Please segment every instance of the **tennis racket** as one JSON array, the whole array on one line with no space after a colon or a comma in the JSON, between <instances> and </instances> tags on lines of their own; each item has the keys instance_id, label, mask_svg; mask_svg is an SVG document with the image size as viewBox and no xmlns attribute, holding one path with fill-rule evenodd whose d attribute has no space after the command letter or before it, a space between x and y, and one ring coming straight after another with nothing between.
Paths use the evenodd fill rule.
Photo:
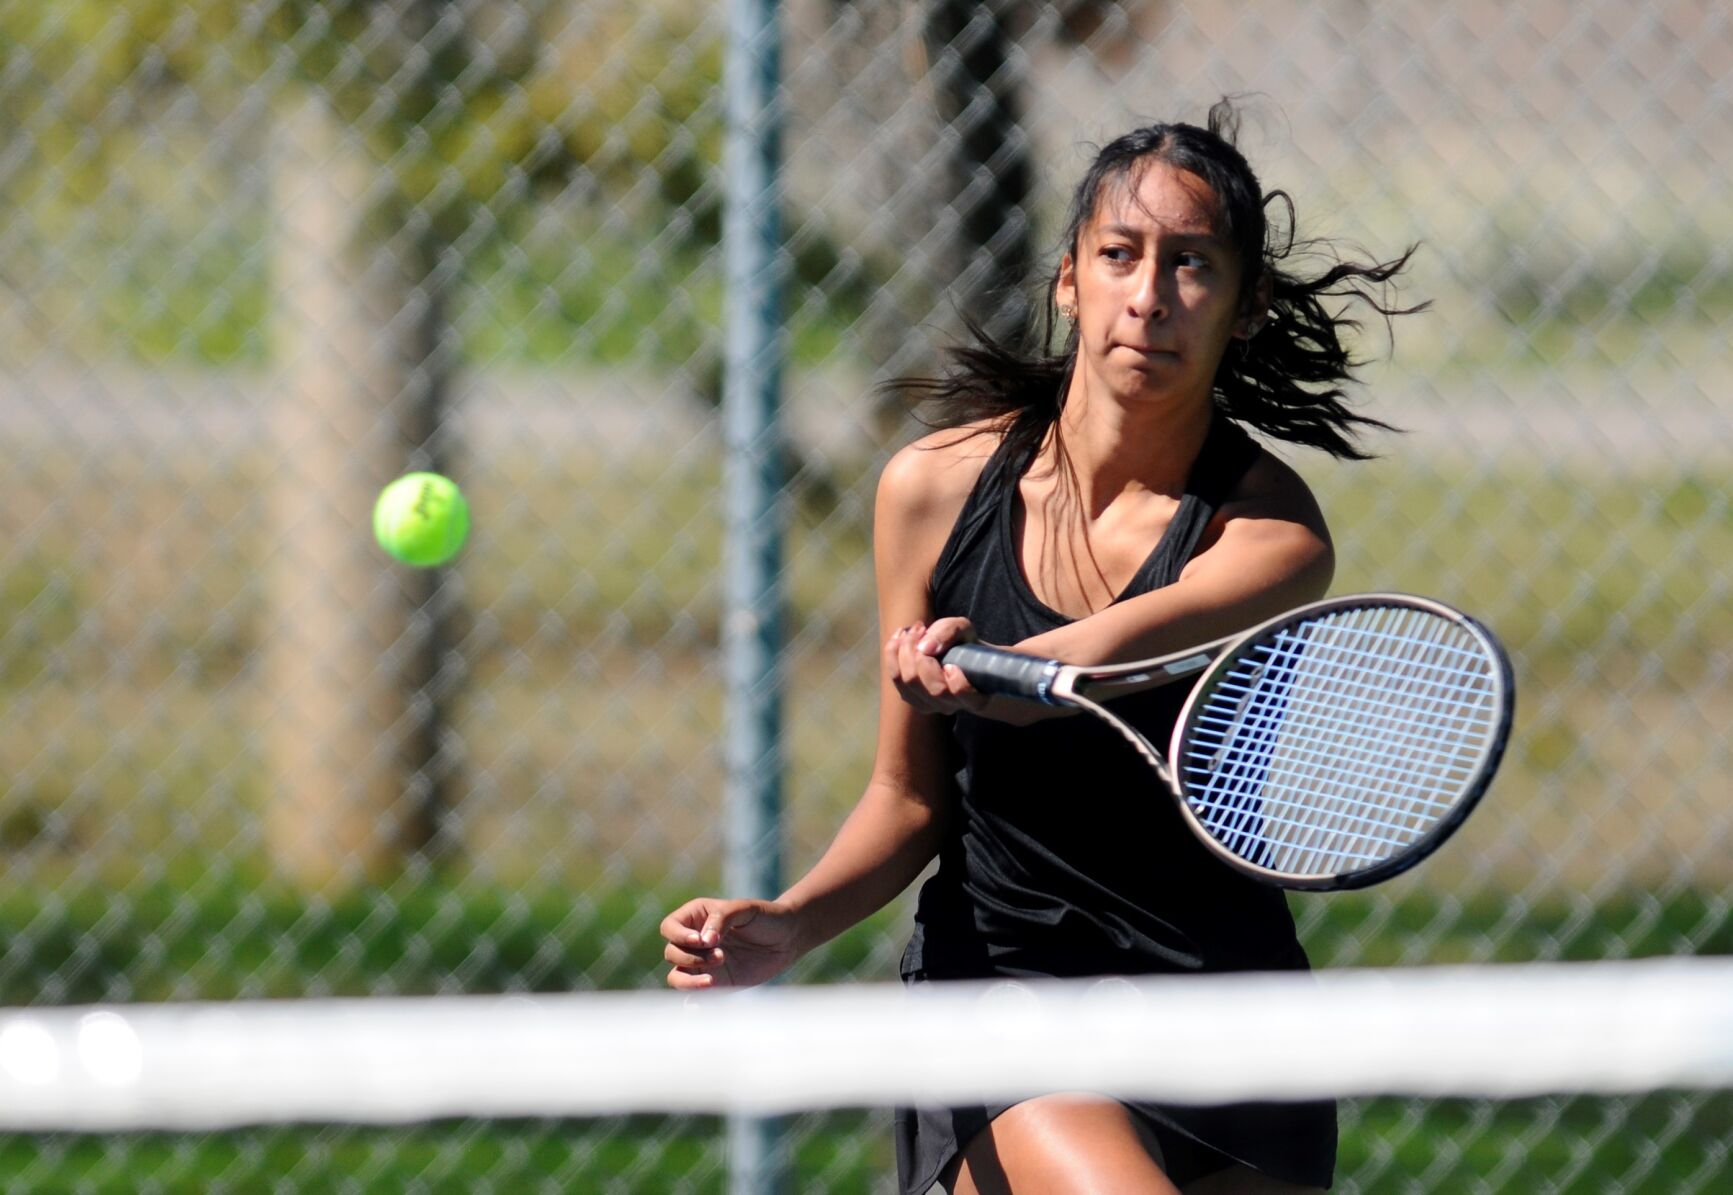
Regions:
<instances>
[{"instance_id":1,"label":"tennis racket","mask_svg":"<svg viewBox=\"0 0 1733 1195\"><path fill-rule=\"evenodd\" d=\"M1264 882L1295 889L1338 890L1363 887L1399 875L1435 851L1466 818L1489 785L1506 746L1514 708L1514 687L1508 658L1494 636L1472 618L1437 601L1395 593L1334 598L1301 607L1234 637L1149 660L1099 667L1076 666L977 644L958 645L944 654L979 690L1088 711L1120 733L1166 784L1193 830L1227 864ZM1111 708L1112 699L1197 676L1175 725L1167 756Z\"/></svg>"}]
</instances>

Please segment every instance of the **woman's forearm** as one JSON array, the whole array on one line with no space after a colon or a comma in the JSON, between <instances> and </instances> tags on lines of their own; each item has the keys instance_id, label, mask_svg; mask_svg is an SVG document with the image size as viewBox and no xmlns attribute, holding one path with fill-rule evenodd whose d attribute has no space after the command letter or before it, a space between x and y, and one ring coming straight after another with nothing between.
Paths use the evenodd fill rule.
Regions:
<instances>
[{"instance_id":1,"label":"woman's forearm","mask_svg":"<svg viewBox=\"0 0 1733 1195\"><path fill-rule=\"evenodd\" d=\"M871 783L820 860L779 898L797 914L801 953L815 948L877 911L903 891L936 855L942 831L941 819L930 802L886 784Z\"/></svg>"}]
</instances>

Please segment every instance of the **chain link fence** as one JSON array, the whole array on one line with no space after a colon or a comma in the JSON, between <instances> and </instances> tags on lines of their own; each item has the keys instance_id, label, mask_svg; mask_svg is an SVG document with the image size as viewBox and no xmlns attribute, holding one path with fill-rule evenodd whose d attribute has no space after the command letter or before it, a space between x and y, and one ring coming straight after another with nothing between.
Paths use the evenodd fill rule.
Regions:
<instances>
[{"instance_id":1,"label":"chain link fence","mask_svg":"<svg viewBox=\"0 0 1733 1195\"><path fill-rule=\"evenodd\" d=\"M0 998L5 1003L567 989L658 985L657 921L672 903L720 882L721 6L683 0L0 0L0 710ZM1513 649L1523 698L1512 755L1484 813L1440 859L1375 894L1297 900L1305 942L1319 966L1730 953L1733 490L1733 12L1711 0L1386 1L790 0L784 11L789 646L787 868L813 862L857 795L870 765L876 660L869 535L875 471L914 427L872 384L932 364L964 311L1011 320L987 298L1052 262L1063 197L1097 144L1147 119L1200 119L1213 99L1243 92L1243 145L1266 184L1294 195L1302 230L1390 254L1421 243L1405 294L1434 308L1398 324L1396 354L1368 327L1365 410L1405 427L1362 466L1288 453L1319 492L1339 543L1338 591L1394 587L1456 600L1499 629ZM196 1138L9 1138L0 1148L7 1191L718 1191L725 1179L715 1122L634 1117L605 1123L264 1130ZM1733 1102L1721 1094L1622 1099L1347 1104L1340 1190L1720 1191L1733 1181ZM409 576L372 548L366 518L379 485L418 466L451 472L469 492L477 534L454 568ZM790 1136L797 1190L889 1191L888 1121L865 1114L798 1119ZM894 908L802 964L799 981L889 978L908 928Z\"/></svg>"}]
</instances>

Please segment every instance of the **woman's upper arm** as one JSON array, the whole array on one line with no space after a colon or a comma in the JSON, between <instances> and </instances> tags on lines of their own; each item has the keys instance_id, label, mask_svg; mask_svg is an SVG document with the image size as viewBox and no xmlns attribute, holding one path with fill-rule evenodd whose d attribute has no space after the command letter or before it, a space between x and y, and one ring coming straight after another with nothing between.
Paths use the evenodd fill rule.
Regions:
<instances>
[{"instance_id":1,"label":"woman's upper arm","mask_svg":"<svg viewBox=\"0 0 1733 1195\"><path fill-rule=\"evenodd\" d=\"M1225 601L1250 600L1268 607L1267 617L1325 595L1335 572L1334 548L1323 514L1309 488L1293 469L1267 453L1247 478L1245 495L1226 504L1218 515L1219 531L1186 565L1179 580L1211 589Z\"/></svg>"},{"instance_id":2,"label":"woman's upper arm","mask_svg":"<svg viewBox=\"0 0 1733 1195\"><path fill-rule=\"evenodd\" d=\"M961 439L954 432L932 435L900 451L887 465L880 478L875 507L873 544L879 618L880 670L879 726L872 782L889 786L935 804L946 788L945 718L916 711L898 695L883 661L883 645L898 628L932 620L930 580L949 535L990 448L987 435Z\"/></svg>"},{"instance_id":3,"label":"woman's upper arm","mask_svg":"<svg viewBox=\"0 0 1733 1195\"><path fill-rule=\"evenodd\" d=\"M1073 663L1102 663L1143 658L1180 650L1235 633L1292 608L1325 596L1334 573L1334 550L1324 518L1308 487L1292 469L1266 452L1212 522L1203 544L1173 584L1130 599L1018 646Z\"/></svg>"}]
</instances>

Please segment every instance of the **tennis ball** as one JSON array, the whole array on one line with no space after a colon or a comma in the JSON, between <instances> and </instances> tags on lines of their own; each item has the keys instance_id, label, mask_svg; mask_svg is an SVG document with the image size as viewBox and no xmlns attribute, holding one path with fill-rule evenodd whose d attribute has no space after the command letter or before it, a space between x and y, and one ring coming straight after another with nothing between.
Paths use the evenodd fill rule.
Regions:
<instances>
[{"instance_id":1,"label":"tennis ball","mask_svg":"<svg viewBox=\"0 0 1733 1195\"><path fill-rule=\"evenodd\" d=\"M388 484L377 498L373 513L373 530L378 543L390 555L403 563L419 567L431 567L443 564L454 557L465 543L469 528L468 504L456 484L442 475L426 472L413 472Z\"/></svg>"}]
</instances>

